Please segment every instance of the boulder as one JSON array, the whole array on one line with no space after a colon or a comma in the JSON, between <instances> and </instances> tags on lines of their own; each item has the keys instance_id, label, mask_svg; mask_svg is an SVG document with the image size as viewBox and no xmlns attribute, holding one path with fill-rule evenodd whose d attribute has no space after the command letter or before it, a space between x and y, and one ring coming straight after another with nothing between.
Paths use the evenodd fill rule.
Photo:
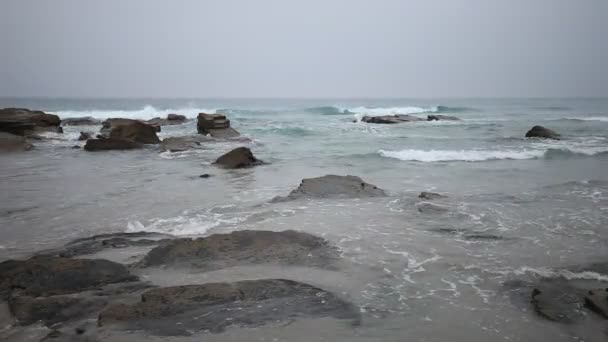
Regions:
<instances>
[{"instance_id":1,"label":"boulder","mask_svg":"<svg viewBox=\"0 0 608 342\"><path fill-rule=\"evenodd\" d=\"M264 162L256 158L253 154L249 148L243 147L239 147L223 155L216 160L215 164L225 168L232 169L246 168L264 164Z\"/></svg>"},{"instance_id":2,"label":"boulder","mask_svg":"<svg viewBox=\"0 0 608 342\"><path fill-rule=\"evenodd\" d=\"M225 115L219 114L213 114L199 113L197 120L197 129L199 134L211 135L212 137L219 138L231 138L236 137L240 135L237 131L230 127L230 120L227 119Z\"/></svg>"},{"instance_id":3,"label":"boulder","mask_svg":"<svg viewBox=\"0 0 608 342\"><path fill-rule=\"evenodd\" d=\"M23 295L35 297L74 293L99 287L108 284L135 281L139 279L130 273L124 265L101 259L77 259L43 256L38 256L25 260L10 260L0 263L0 297L7 298L12 295Z\"/></svg>"},{"instance_id":4,"label":"boulder","mask_svg":"<svg viewBox=\"0 0 608 342\"><path fill-rule=\"evenodd\" d=\"M165 138L161 143L161 148L163 151L178 152L184 151L195 148L199 148L202 142L206 142L214 140L212 138L201 135L194 135L196 136L173 137Z\"/></svg>"},{"instance_id":5,"label":"boulder","mask_svg":"<svg viewBox=\"0 0 608 342\"><path fill-rule=\"evenodd\" d=\"M93 132L80 132L80 135L78 139L80 141L84 141L93 138L94 134Z\"/></svg>"},{"instance_id":6,"label":"boulder","mask_svg":"<svg viewBox=\"0 0 608 342\"><path fill-rule=\"evenodd\" d=\"M152 125L156 127L158 126L160 132L160 126L175 125L180 125L186 122L186 121L185 117L181 116L184 119L165 119L158 117L145 121L145 123Z\"/></svg>"},{"instance_id":7,"label":"boulder","mask_svg":"<svg viewBox=\"0 0 608 342\"><path fill-rule=\"evenodd\" d=\"M103 139L88 139L84 147L85 151L92 151L115 150L127 150L141 148L142 144L129 140L111 138Z\"/></svg>"},{"instance_id":8,"label":"boulder","mask_svg":"<svg viewBox=\"0 0 608 342\"><path fill-rule=\"evenodd\" d=\"M247 280L229 283L211 283L160 288L149 290L143 294L139 303L111 305L99 315L98 326L121 325L127 330L143 330L160 336L190 335L195 332L206 331L217 333L224 331L228 326L255 327L270 323L289 321L302 317L330 317L354 320L355 324L359 322L360 318L357 308L332 293L308 284L282 279L262 279L258 280Z\"/></svg>"},{"instance_id":9,"label":"boulder","mask_svg":"<svg viewBox=\"0 0 608 342\"><path fill-rule=\"evenodd\" d=\"M74 117L72 118L65 118L61 120L61 124L65 126L72 126L93 125L97 125L101 124L101 121L92 117Z\"/></svg>"},{"instance_id":10,"label":"boulder","mask_svg":"<svg viewBox=\"0 0 608 342\"><path fill-rule=\"evenodd\" d=\"M0 152L12 152L27 151L32 149L33 145L28 142L25 137L16 135L10 133L0 132Z\"/></svg>"},{"instance_id":11,"label":"boulder","mask_svg":"<svg viewBox=\"0 0 608 342\"><path fill-rule=\"evenodd\" d=\"M138 263L138 267L145 267L165 265L183 265L195 267L207 270L213 270L242 265L270 264L295 265L326 268L332 268L332 264L338 257L337 250L324 239L308 234L289 230L281 232L244 230L225 234L216 234L206 237L195 239L189 239L185 238L170 240L153 249Z\"/></svg>"},{"instance_id":12,"label":"boulder","mask_svg":"<svg viewBox=\"0 0 608 342\"><path fill-rule=\"evenodd\" d=\"M603 317L608 319L608 288L601 289L589 290L585 298L585 305L592 310Z\"/></svg>"},{"instance_id":13,"label":"boulder","mask_svg":"<svg viewBox=\"0 0 608 342\"><path fill-rule=\"evenodd\" d=\"M116 139L129 140L137 143L144 144L156 144L160 143L160 140L156 134L156 128L150 125L137 121L131 121L118 124L112 126L109 137L112 139Z\"/></svg>"},{"instance_id":14,"label":"boulder","mask_svg":"<svg viewBox=\"0 0 608 342\"><path fill-rule=\"evenodd\" d=\"M273 201L279 201L296 199L301 198L352 198L377 197L386 196L385 191L372 184L364 182L360 177L348 175L347 176L331 175L327 175L321 177L305 179L302 180L301 184L286 197L276 197Z\"/></svg>"},{"instance_id":15,"label":"boulder","mask_svg":"<svg viewBox=\"0 0 608 342\"><path fill-rule=\"evenodd\" d=\"M61 121L57 115L47 114L41 111L32 111L27 109L15 108L5 108L0 110L0 131L22 136L29 135L41 132L46 132L63 133L61 126L60 128Z\"/></svg>"},{"instance_id":16,"label":"boulder","mask_svg":"<svg viewBox=\"0 0 608 342\"><path fill-rule=\"evenodd\" d=\"M112 129L122 125L127 125L135 123L142 123L152 127L157 133L161 131L160 125L156 123L150 123L144 122L140 120L129 119L119 118L110 118L103 121L102 126L100 132L103 136L108 137Z\"/></svg>"},{"instance_id":17,"label":"boulder","mask_svg":"<svg viewBox=\"0 0 608 342\"><path fill-rule=\"evenodd\" d=\"M167 120L172 121L185 121L186 119L187 118L183 115L175 114L168 114L167 116Z\"/></svg>"},{"instance_id":18,"label":"boulder","mask_svg":"<svg viewBox=\"0 0 608 342\"><path fill-rule=\"evenodd\" d=\"M399 114L397 115L373 116L364 116L361 120L362 122L380 124L394 124L406 122L423 121L425 120L419 117L410 115Z\"/></svg>"},{"instance_id":19,"label":"boulder","mask_svg":"<svg viewBox=\"0 0 608 342\"><path fill-rule=\"evenodd\" d=\"M535 126L527 132L525 136L527 138L535 138L552 139L559 140L561 135L554 131L541 126Z\"/></svg>"},{"instance_id":20,"label":"boulder","mask_svg":"<svg viewBox=\"0 0 608 342\"><path fill-rule=\"evenodd\" d=\"M428 115L427 117L427 121L438 121L443 120L454 121L458 121L462 119L457 118L457 117L445 115L440 115L436 114L438 115Z\"/></svg>"}]
</instances>

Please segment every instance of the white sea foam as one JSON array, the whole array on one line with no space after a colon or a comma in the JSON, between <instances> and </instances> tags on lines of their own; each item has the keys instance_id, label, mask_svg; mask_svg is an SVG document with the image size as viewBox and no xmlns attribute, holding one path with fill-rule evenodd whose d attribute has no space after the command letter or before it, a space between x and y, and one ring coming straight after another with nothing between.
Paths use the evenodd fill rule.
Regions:
<instances>
[{"instance_id":1,"label":"white sea foam","mask_svg":"<svg viewBox=\"0 0 608 342\"><path fill-rule=\"evenodd\" d=\"M172 109L158 109L149 105L147 105L137 110L101 110L67 111L55 111L54 114L57 114L60 118L81 117L93 117L98 119L117 118L146 119L151 119L157 117L166 117L167 114L174 113L184 115L189 118L196 118L197 114L202 112L207 113L215 113L217 109L194 108L188 107Z\"/></svg>"},{"instance_id":2,"label":"white sea foam","mask_svg":"<svg viewBox=\"0 0 608 342\"><path fill-rule=\"evenodd\" d=\"M593 121L599 121L608 122L608 116L596 116L592 117L570 117L566 119L574 120Z\"/></svg>"},{"instance_id":3,"label":"white sea foam","mask_svg":"<svg viewBox=\"0 0 608 342\"><path fill-rule=\"evenodd\" d=\"M431 113L435 113L439 111L438 107L416 107L412 106L404 107L380 107L376 108L372 107L366 107L362 106L362 107L347 108L343 109L349 112L354 113L354 119L358 122L360 122L363 116L381 116L385 115L408 114L416 114Z\"/></svg>"}]
</instances>

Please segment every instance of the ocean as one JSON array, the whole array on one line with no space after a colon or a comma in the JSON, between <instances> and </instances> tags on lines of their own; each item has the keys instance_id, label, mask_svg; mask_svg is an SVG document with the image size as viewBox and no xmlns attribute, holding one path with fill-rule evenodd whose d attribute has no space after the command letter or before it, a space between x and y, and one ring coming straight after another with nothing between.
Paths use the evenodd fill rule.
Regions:
<instances>
[{"instance_id":1,"label":"ocean","mask_svg":"<svg viewBox=\"0 0 608 342\"><path fill-rule=\"evenodd\" d=\"M58 246L74 239L103 233L145 231L184 236L202 236L239 230L297 230L320 236L339 248L348 267L336 272L257 267L254 273L237 272L239 277L273 276L305 281L339 293L360 308L363 318L362 325L355 328L331 320L299 321L289 325L208 336L207 340L247 340L416 341L485 341L493 339L515 341L606 341L606 331L561 325L539 318L507 284L531 281L543 276L608 282L608 273L571 270L608 259L608 99L18 99L2 98L0 107L24 107L56 114L63 118L89 116L101 119L114 117L148 119L176 112L194 120L199 112L225 114L247 140L213 142L185 152L161 152L153 145L140 150L90 153L75 148L80 131L97 131L99 127L66 126L63 135L47 135L46 139L33 141L33 151L0 157L0 260L24 257L38 250ZM322 199L275 203L270 199L287 194L304 179L328 174L354 175L387 191L388 197L361 199ZM266 165L240 170L222 170L211 164L217 157L238 146L248 146ZM386 115L395 113L416 115L443 114L459 117L459 121L428 121L386 125L360 122L362 115ZM560 132L562 140L524 139L525 132L537 124ZM163 126L159 138L196 134L195 120L182 125ZM424 190L447 195L428 211L417 195Z\"/></svg>"}]
</instances>

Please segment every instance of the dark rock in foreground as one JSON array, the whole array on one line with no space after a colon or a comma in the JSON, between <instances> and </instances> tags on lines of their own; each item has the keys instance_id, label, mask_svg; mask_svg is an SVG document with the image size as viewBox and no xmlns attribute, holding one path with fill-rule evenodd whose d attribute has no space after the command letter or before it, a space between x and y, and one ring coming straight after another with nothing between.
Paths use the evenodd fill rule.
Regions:
<instances>
[{"instance_id":1,"label":"dark rock in foreground","mask_svg":"<svg viewBox=\"0 0 608 342\"><path fill-rule=\"evenodd\" d=\"M205 142L213 140L212 138L201 135L194 135L196 136L173 137L169 137L162 140L161 147L163 151L180 152L200 147L202 142Z\"/></svg>"},{"instance_id":2,"label":"dark rock in foreground","mask_svg":"<svg viewBox=\"0 0 608 342\"><path fill-rule=\"evenodd\" d=\"M16 135L9 133L4 132L0 132L0 152L12 152L27 151L32 149L33 145L28 142L25 137Z\"/></svg>"},{"instance_id":3,"label":"dark rock in foreground","mask_svg":"<svg viewBox=\"0 0 608 342\"><path fill-rule=\"evenodd\" d=\"M124 123L113 126L110 132L109 139L118 139L134 141L134 142L142 144L155 144L160 143L160 140L156 134L156 130L153 126L137 121L131 121L133 122Z\"/></svg>"},{"instance_id":4,"label":"dark rock in foreground","mask_svg":"<svg viewBox=\"0 0 608 342\"><path fill-rule=\"evenodd\" d=\"M67 126L72 126L91 125L97 125L101 124L101 121L92 117L74 117L72 118L65 118L61 120L62 125Z\"/></svg>"},{"instance_id":5,"label":"dark rock in foreground","mask_svg":"<svg viewBox=\"0 0 608 342\"><path fill-rule=\"evenodd\" d=\"M230 121L224 115L220 114L213 114L199 113L197 120L197 129L199 134L209 135L215 138L220 138L225 139L232 138L240 136L240 133L230 127Z\"/></svg>"},{"instance_id":6,"label":"dark rock in foreground","mask_svg":"<svg viewBox=\"0 0 608 342\"><path fill-rule=\"evenodd\" d=\"M125 266L110 261L99 259L95 260L40 256L24 260L10 260L0 263L0 297L6 298L10 295L45 296L73 293L91 289L104 285L114 283L136 281L137 277L129 273Z\"/></svg>"},{"instance_id":7,"label":"dark rock in foreground","mask_svg":"<svg viewBox=\"0 0 608 342\"><path fill-rule=\"evenodd\" d=\"M416 116L399 114L397 115L373 116L364 116L361 120L362 122L380 124L394 124L406 122L425 121L427 120Z\"/></svg>"},{"instance_id":8,"label":"dark rock in foreground","mask_svg":"<svg viewBox=\"0 0 608 342\"><path fill-rule=\"evenodd\" d=\"M29 135L42 132L46 132L63 133L61 126L60 128L61 121L57 115L47 114L41 111L32 111L27 109L17 108L5 108L0 110L0 131L23 136Z\"/></svg>"},{"instance_id":9,"label":"dark rock in foreground","mask_svg":"<svg viewBox=\"0 0 608 342\"><path fill-rule=\"evenodd\" d=\"M541 126L535 126L527 132L525 136L525 137L530 138L534 138L553 139L558 140L561 138L560 134L554 131Z\"/></svg>"},{"instance_id":10,"label":"dark rock in foreground","mask_svg":"<svg viewBox=\"0 0 608 342\"><path fill-rule=\"evenodd\" d=\"M331 175L327 175L321 177L305 179L302 180L301 184L286 197L278 197L273 200L274 202L302 198L352 198L377 197L386 196L385 191L372 184L366 183L360 177L348 175L347 176Z\"/></svg>"},{"instance_id":11,"label":"dark rock in foreground","mask_svg":"<svg viewBox=\"0 0 608 342\"><path fill-rule=\"evenodd\" d=\"M128 150L135 149L143 147L142 144L129 140L110 138L106 139L88 139L84 147L85 151L92 151L115 150Z\"/></svg>"},{"instance_id":12,"label":"dark rock in foreground","mask_svg":"<svg viewBox=\"0 0 608 342\"><path fill-rule=\"evenodd\" d=\"M310 285L289 280L277 279L264 279L260 280L248 280L231 283L215 283L159 288L145 292L142 296L141 302L132 305L120 304L110 306L99 315L98 324L102 326L120 324L128 330L144 330L157 335L171 336L180 335L190 335L195 332L207 330L216 333L221 332L227 327L233 325L237 326L254 327L270 323L292 320L299 317L330 317L355 320L356 325L359 321L359 314L354 306L331 293Z\"/></svg>"},{"instance_id":13,"label":"dark rock in foreground","mask_svg":"<svg viewBox=\"0 0 608 342\"><path fill-rule=\"evenodd\" d=\"M181 265L192 266L207 270L213 270L242 265L268 264L296 265L327 268L332 268L332 264L338 257L337 250L324 239L308 234L289 230L281 232L244 230L225 234L215 234L207 237L195 239L177 239L168 241L151 250L137 266L143 267L169 265Z\"/></svg>"},{"instance_id":14,"label":"dark rock in foreground","mask_svg":"<svg viewBox=\"0 0 608 342\"><path fill-rule=\"evenodd\" d=\"M230 169L248 168L251 167L264 164L264 162L256 158L253 154L249 148L243 147L239 147L223 155L216 160L214 164Z\"/></svg>"},{"instance_id":15,"label":"dark rock in foreground","mask_svg":"<svg viewBox=\"0 0 608 342\"><path fill-rule=\"evenodd\" d=\"M427 117L427 121L440 121L444 120L451 121L458 121L462 119L457 118L457 117L445 115L441 115L437 114L438 115L428 115Z\"/></svg>"}]
</instances>

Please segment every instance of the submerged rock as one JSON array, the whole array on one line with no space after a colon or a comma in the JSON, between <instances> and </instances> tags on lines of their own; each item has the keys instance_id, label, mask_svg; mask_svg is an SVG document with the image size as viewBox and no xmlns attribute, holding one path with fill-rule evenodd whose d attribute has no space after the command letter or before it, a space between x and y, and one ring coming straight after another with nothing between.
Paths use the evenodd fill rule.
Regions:
<instances>
[{"instance_id":1,"label":"submerged rock","mask_svg":"<svg viewBox=\"0 0 608 342\"><path fill-rule=\"evenodd\" d=\"M16 135L9 133L4 132L0 132L0 152L14 152L27 151L32 149L33 145L29 143L25 137Z\"/></svg>"},{"instance_id":2,"label":"submerged rock","mask_svg":"<svg viewBox=\"0 0 608 342\"><path fill-rule=\"evenodd\" d=\"M308 234L289 230L281 232L244 230L225 234L216 234L206 237L195 239L189 239L185 238L170 240L151 250L137 266L144 267L167 265L186 265L208 270L220 269L240 265L269 264L297 265L314 267L331 268L333 263L338 257L337 250L324 239Z\"/></svg>"},{"instance_id":3,"label":"submerged rock","mask_svg":"<svg viewBox=\"0 0 608 342\"><path fill-rule=\"evenodd\" d=\"M444 213L449 211L449 208L445 206L427 202L421 202L423 203L418 203L416 206L418 211L422 213Z\"/></svg>"},{"instance_id":4,"label":"submerged rock","mask_svg":"<svg viewBox=\"0 0 608 342\"><path fill-rule=\"evenodd\" d=\"M230 169L248 168L251 167L264 164L264 162L256 158L248 147L239 147L223 155L216 160L214 164Z\"/></svg>"},{"instance_id":5,"label":"submerged rock","mask_svg":"<svg viewBox=\"0 0 608 342\"><path fill-rule=\"evenodd\" d=\"M113 126L111 130L109 135L110 139L118 139L134 141L134 142L142 144L155 144L160 143L160 140L156 134L156 130L153 126L137 121L131 121L133 122L124 123Z\"/></svg>"},{"instance_id":6,"label":"submerged rock","mask_svg":"<svg viewBox=\"0 0 608 342\"><path fill-rule=\"evenodd\" d=\"M80 132L80 135L78 139L80 141L84 141L93 138L94 134L93 132Z\"/></svg>"},{"instance_id":7,"label":"submerged rock","mask_svg":"<svg viewBox=\"0 0 608 342\"><path fill-rule=\"evenodd\" d=\"M164 151L176 152L180 152L188 150L195 148L199 148L203 142L208 142L214 139L201 135L194 135L196 136L173 137L169 137L164 139L161 143L161 149Z\"/></svg>"},{"instance_id":8,"label":"submerged rock","mask_svg":"<svg viewBox=\"0 0 608 342\"><path fill-rule=\"evenodd\" d=\"M462 120L458 118L453 116L444 115L440 115L436 114L438 115L428 115L427 117L427 121L438 121L442 120L453 121L457 121Z\"/></svg>"},{"instance_id":9,"label":"submerged rock","mask_svg":"<svg viewBox=\"0 0 608 342\"><path fill-rule=\"evenodd\" d=\"M35 111L19 108L5 108L0 110L0 131L23 136L30 135L41 132L47 132L62 133L63 131L61 127L60 128L61 121L57 115L47 114L41 111Z\"/></svg>"},{"instance_id":10,"label":"submerged rock","mask_svg":"<svg viewBox=\"0 0 608 342\"><path fill-rule=\"evenodd\" d=\"M561 138L559 133L541 126L535 126L527 132L525 136L525 137L530 138L534 138L553 139L558 140Z\"/></svg>"},{"instance_id":11,"label":"submerged rock","mask_svg":"<svg viewBox=\"0 0 608 342\"><path fill-rule=\"evenodd\" d=\"M332 317L340 319L351 319L358 323L359 314L355 306L324 290L304 283L281 279L263 279L261 280L248 280L229 283L210 283L199 285L188 285L153 289L142 294L141 302L134 304L119 304L110 306L99 315L98 324L102 326L120 324L128 330L144 330L157 335L171 336L180 335L190 335L194 332L202 331L221 332L230 325L253 327L303 317Z\"/></svg>"},{"instance_id":12,"label":"submerged rock","mask_svg":"<svg viewBox=\"0 0 608 342\"><path fill-rule=\"evenodd\" d=\"M278 197L273 200L274 202L302 198L352 198L377 197L386 196L385 191L372 184L366 183L360 177L349 175L345 176L333 175L327 175L322 177L303 179L298 188L294 190L286 197Z\"/></svg>"},{"instance_id":13,"label":"submerged rock","mask_svg":"<svg viewBox=\"0 0 608 342\"><path fill-rule=\"evenodd\" d=\"M419 117L410 115L399 114L397 115L373 116L365 116L361 118L361 122L380 124L394 124L406 122L425 121L424 119Z\"/></svg>"},{"instance_id":14,"label":"submerged rock","mask_svg":"<svg viewBox=\"0 0 608 342\"><path fill-rule=\"evenodd\" d=\"M92 117L74 117L72 118L65 118L61 120L62 125L67 126L72 126L91 125L97 125L101 124L101 121Z\"/></svg>"},{"instance_id":15,"label":"submerged rock","mask_svg":"<svg viewBox=\"0 0 608 342\"><path fill-rule=\"evenodd\" d=\"M135 149L143 147L142 144L129 140L111 138L105 139L88 139L84 147L85 151L92 151L115 150L128 150Z\"/></svg>"},{"instance_id":16,"label":"submerged rock","mask_svg":"<svg viewBox=\"0 0 608 342\"><path fill-rule=\"evenodd\" d=\"M113 283L137 281L138 277L130 274L124 265L101 259L77 259L43 256L38 256L25 260L10 260L0 263L0 297L6 298L10 295L45 296L74 293Z\"/></svg>"},{"instance_id":17,"label":"submerged rock","mask_svg":"<svg viewBox=\"0 0 608 342\"><path fill-rule=\"evenodd\" d=\"M425 200L433 200L442 198L446 198L447 196L438 193L430 192L421 192L418 197L419 198Z\"/></svg>"},{"instance_id":18,"label":"submerged rock","mask_svg":"<svg viewBox=\"0 0 608 342\"><path fill-rule=\"evenodd\" d=\"M224 115L220 114L213 114L199 113L197 120L197 129L199 134L210 135L215 138L220 138L224 139L237 137L240 136L240 133L230 127L230 121Z\"/></svg>"}]
</instances>

